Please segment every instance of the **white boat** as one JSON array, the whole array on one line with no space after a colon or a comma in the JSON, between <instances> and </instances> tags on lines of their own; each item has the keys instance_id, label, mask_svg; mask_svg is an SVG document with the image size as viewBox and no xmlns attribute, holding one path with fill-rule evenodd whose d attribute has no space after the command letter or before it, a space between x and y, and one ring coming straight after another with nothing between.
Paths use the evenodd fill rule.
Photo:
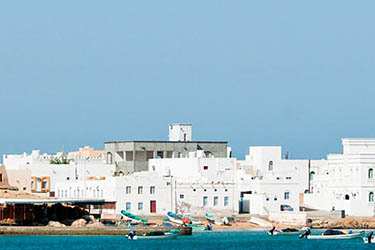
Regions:
<instances>
[{"instance_id":1,"label":"white boat","mask_svg":"<svg viewBox=\"0 0 375 250\"><path fill-rule=\"evenodd\" d=\"M293 229L287 228L286 229L282 229L274 231L272 235L271 232L268 232L268 235L274 236L277 235L297 235L301 234L301 231L297 229Z\"/></svg>"},{"instance_id":2,"label":"white boat","mask_svg":"<svg viewBox=\"0 0 375 250\"><path fill-rule=\"evenodd\" d=\"M135 240L152 239L176 239L178 235L177 233L172 233L166 232L168 233L164 233L164 235L136 235L131 238L130 236L126 235L126 238L130 240Z\"/></svg>"},{"instance_id":3,"label":"white boat","mask_svg":"<svg viewBox=\"0 0 375 250\"><path fill-rule=\"evenodd\" d=\"M309 235L305 238L310 239L348 239L361 238L362 234L362 232L358 232L360 233L343 234L333 235Z\"/></svg>"},{"instance_id":4,"label":"white boat","mask_svg":"<svg viewBox=\"0 0 375 250\"><path fill-rule=\"evenodd\" d=\"M368 239L369 238L365 237L363 239L364 243L369 244ZM372 244L375 244L375 239L373 236L370 243Z\"/></svg>"}]
</instances>

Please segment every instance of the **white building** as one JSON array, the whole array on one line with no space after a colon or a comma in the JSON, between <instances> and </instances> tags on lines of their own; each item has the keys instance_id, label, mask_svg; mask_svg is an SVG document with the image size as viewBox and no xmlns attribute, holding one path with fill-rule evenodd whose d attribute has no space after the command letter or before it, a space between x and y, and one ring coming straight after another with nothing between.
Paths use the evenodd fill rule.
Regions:
<instances>
[{"instance_id":1,"label":"white building","mask_svg":"<svg viewBox=\"0 0 375 250\"><path fill-rule=\"evenodd\" d=\"M102 151L97 151L88 147L79 149L81 151L68 153L69 159L62 153L57 153L56 155L40 154L40 150L33 150L31 154L24 153L20 155L3 155L3 162L9 174L9 180L12 185L16 186L21 190L27 191L44 196L55 197L55 183L63 181L92 179L103 178L114 175L115 169L115 165L105 164Z\"/></svg>"},{"instance_id":2,"label":"white building","mask_svg":"<svg viewBox=\"0 0 375 250\"><path fill-rule=\"evenodd\" d=\"M192 141L192 124L186 124L178 123L176 124L170 124L169 127L169 141Z\"/></svg>"},{"instance_id":3,"label":"white building","mask_svg":"<svg viewBox=\"0 0 375 250\"><path fill-rule=\"evenodd\" d=\"M236 183L239 185L240 199L240 212L248 212L253 214L268 215L272 212L277 212L281 210L288 210L299 211L299 200L300 194L308 190L309 186L309 160L300 160L282 159L281 147L277 146L259 146L259 147L249 147L249 155L246 156L244 161L238 161L237 179Z\"/></svg>"},{"instance_id":4,"label":"white building","mask_svg":"<svg viewBox=\"0 0 375 250\"><path fill-rule=\"evenodd\" d=\"M306 194L304 200L305 205L314 208L326 210L330 210L334 207L337 210L345 210L346 214L352 216L375 216L375 204L374 200L375 188L375 180L374 176L375 164L375 139L342 139L343 149L343 153L339 154L329 154L327 157L327 164L322 164L322 167L312 169L311 175L312 177L311 183L312 189L310 194Z\"/></svg>"}]
</instances>

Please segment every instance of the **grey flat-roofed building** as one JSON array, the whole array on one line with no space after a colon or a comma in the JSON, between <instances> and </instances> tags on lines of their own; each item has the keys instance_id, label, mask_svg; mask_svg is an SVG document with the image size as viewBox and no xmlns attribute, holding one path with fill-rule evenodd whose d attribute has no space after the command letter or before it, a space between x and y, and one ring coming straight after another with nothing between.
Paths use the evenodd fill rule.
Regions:
<instances>
[{"instance_id":1,"label":"grey flat-roofed building","mask_svg":"<svg viewBox=\"0 0 375 250\"><path fill-rule=\"evenodd\" d=\"M116 172L120 175L127 175L135 172L146 171L148 170L148 160L156 158L183 158L188 157L190 152L194 152L198 150L203 150L207 156L219 157L223 158L227 157L227 142L223 141L143 141L114 141L112 142L105 142L105 147L104 147L107 164L116 164Z\"/></svg>"}]
</instances>

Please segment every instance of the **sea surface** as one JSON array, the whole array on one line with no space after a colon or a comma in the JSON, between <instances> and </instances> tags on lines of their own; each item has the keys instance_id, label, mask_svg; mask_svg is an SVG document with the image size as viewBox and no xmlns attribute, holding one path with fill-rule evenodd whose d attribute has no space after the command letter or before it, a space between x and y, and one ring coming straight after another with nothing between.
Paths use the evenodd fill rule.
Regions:
<instances>
[{"instance_id":1,"label":"sea surface","mask_svg":"<svg viewBox=\"0 0 375 250\"><path fill-rule=\"evenodd\" d=\"M195 233L191 236L180 236L176 239L166 240L129 240L122 236L0 236L0 246L2 250L20 249L51 250L58 250L83 249L95 250L99 249L114 250L128 249L135 250L149 250L154 249L167 250L171 249L182 250L186 249L203 250L213 250L224 249L228 250L245 249L280 250L306 249L321 250L328 249L332 250L345 249L375 249L375 244L364 244L362 239L342 240L313 240L299 239L298 235L290 236L268 236L265 231L216 231L210 232Z\"/></svg>"}]
</instances>

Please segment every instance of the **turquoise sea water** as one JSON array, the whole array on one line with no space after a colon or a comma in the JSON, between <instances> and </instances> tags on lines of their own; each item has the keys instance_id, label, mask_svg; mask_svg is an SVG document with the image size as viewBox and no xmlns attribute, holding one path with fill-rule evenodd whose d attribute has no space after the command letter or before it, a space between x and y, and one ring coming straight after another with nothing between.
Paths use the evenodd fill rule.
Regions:
<instances>
[{"instance_id":1,"label":"turquoise sea water","mask_svg":"<svg viewBox=\"0 0 375 250\"><path fill-rule=\"evenodd\" d=\"M165 250L172 249L180 250L189 249L199 250L238 249L287 250L300 249L305 250L312 249L317 250L332 249L336 250L341 249L375 249L375 244L364 244L362 239L344 240L311 240L299 239L297 235L291 236L268 236L265 231L232 231L230 232L210 232L196 233L191 236L181 236L173 240L143 240L131 241L122 236L0 236L0 246L2 250L18 249L53 250L87 249L94 250L101 249L112 250L129 249L133 250L152 249L161 249Z\"/></svg>"}]
</instances>

